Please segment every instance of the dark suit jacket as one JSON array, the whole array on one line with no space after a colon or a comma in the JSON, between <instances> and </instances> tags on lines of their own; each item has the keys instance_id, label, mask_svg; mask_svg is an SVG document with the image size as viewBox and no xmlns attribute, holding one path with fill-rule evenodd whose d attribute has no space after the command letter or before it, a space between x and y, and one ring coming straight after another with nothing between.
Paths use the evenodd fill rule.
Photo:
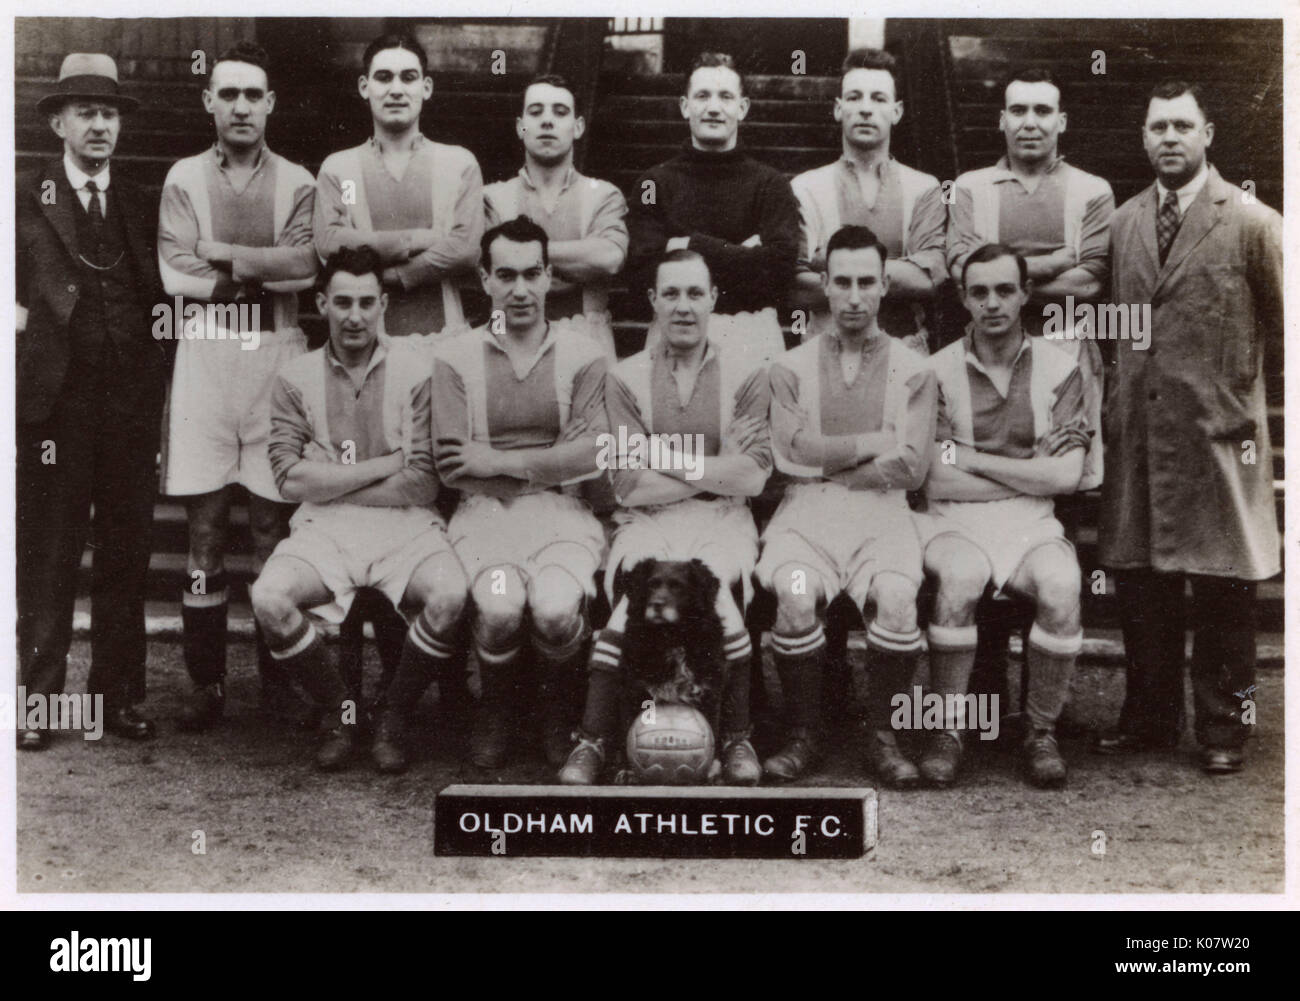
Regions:
<instances>
[{"instance_id":1,"label":"dark suit jacket","mask_svg":"<svg viewBox=\"0 0 1300 1001\"><path fill-rule=\"evenodd\" d=\"M46 419L63 390L70 358L69 322L81 291L82 271L78 258L76 213L83 211L77 195L68 182L61 157L52 159L18 176L16 218L16 279L18 315L16 385L17 421L29 423ZM138 298L147 319L156 304L168 302L158 274L156 251L157 200L146 195L114 165L108 198L116 201L125 221L128 250L136 266ZM131 378L117 381L129 389L113 398L118 411L146 415L160 407L173 342L154 340L149 322L117 341L129 347L118 356Z\"/></svg>"}]
</instances>

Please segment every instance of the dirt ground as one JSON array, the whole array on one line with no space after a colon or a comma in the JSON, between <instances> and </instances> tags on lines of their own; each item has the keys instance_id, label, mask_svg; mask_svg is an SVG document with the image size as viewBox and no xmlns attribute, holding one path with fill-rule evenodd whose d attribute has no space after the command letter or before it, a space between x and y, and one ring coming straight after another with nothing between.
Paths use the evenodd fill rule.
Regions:
<instances>
[{"instance_id":1,"label":"dirt ground","mask_svg":"<svg viewBox=\"0 0 1300 1001\"><path fill-rule=\"evenodd\" d=\"M160 739L142 746L107 735L96 743L63 733L46 752L18 754L17 855L19 892L542 893L573 892L832 893L1123 893L1282 892L1284 876L1284 790L1283 681L1280 669L1261 670L1257 699L1259 724L1245 773L1209 778L1196 769L1190 737L1177 752L1118 759L1090 755L1082 738L1062 742L1072 772L1065 791L1037 791L1020 780L1012 747L976 746L957 786L949 791L879 792L879 845L869 857L853 861L689 861L436 858L431 845L433 794L453 782L545 782L550 776L541 759L527 759L489 776L460 759L463 736L444 724L431 698L420 710L431 731L405 776L381 777L362 758L347 773L324 775L312 770L310 737L271 726L257 709L257 684L251 644L231 645L227 721L210 735L182 735L173 724L186 683L178 644L151 643L149 711L162 723ZM1122 695L1122 671L1085 666L1075 678L1072 713L1082 724L1102 726L1114 721ZM859 726L845 723L838 748L809 784L832 786L868 785ZM68 691L84 688L88 648L75 644ZM203 831L207 854L193 853L195 831ZM1096 831L1105 832L1105 855L1093 853Z\"/></svg>"}]
</instances>

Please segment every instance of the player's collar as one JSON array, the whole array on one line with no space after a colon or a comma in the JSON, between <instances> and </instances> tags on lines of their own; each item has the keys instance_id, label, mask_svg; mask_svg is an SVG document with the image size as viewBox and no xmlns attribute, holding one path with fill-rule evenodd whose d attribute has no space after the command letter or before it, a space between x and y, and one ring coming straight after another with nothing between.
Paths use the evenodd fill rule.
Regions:
<instances>
[{"instance_id":1,"label":"player's collar","mask_svg":"<svg viewBox=\"0 0 1300 1001\"><path fill-rule=\"evenodd\" d=\"M268 145L262 141L253 165L254 174L261 169L263 165L269 161L270 153ZM219 142L215 142L212 148L215 161L220 168L225 169L228 165L228 159Z\"/></svg>"},{"instance_id":2,"label":"player's collar","mask_svg":"<svg viewBox=\"0 0 1300 1001\"><path fill-rule=\"evenodd\" d=\"M700 365L701 370L712 361L717 361L717 351L713 339L706 336L704 353ZM654 352L670 366L672 365L671 347L666 336L662 336Z\"/></svg>"},{"instance_id":3,"label":"player's collar","mask_svg":"<svg viewBox=\"0 0 1300 1001\"><path fill-rule=\"evenodd\" d=\"M527 375L555 342L557 325L550 321L546 321L546 329L543 337L534 354L521 373L516 367L516 375L521 378ZM502 352L509 358L509 353L506 349L506 334L497 335L492 329L492 323L483 324L484 338L495 349ZM513 358L511 363L514 368Z\"/></svg>"},{"instance_id":4,"label":"player's collar","mask_svg":"<svg viewBox=\"0 0 1300 1001\"><path fill-rule=\"evenodd\" d=\"M1005 153L997 162L994 167L994 184L1012 180L1021 180L1011 171L1008 157ZM1065 156L1059 153L1047 167L1045 173L1051 174L1057 171L1065 161Z\"/></svg>"},{"instance_id":5,"label":"player's collar","mask_svg":"<svg viewBox=\"0 0 1300 1001\"><path fill-rule=\"evenodd\" d=\"M689 135L684 144L683 154L687 159L704 163L717 163L738 162L746 158L747 154L742 143L738 138L736 145L732 149L723 151L697 149Z\"/></svg>"},{"instance_id":6,"label":"player's collar","mask_svg":"<svg viewBox=\"0 0 1300 1001\"><path fill-rule=\"evenodd\" d=\"M570 163L560 187L561 195L578 180L582 177L574 166ZM521 168L518 175L526 189L534 191L539 190L529 174L526 162Z\"/></svg>"},{"instance_id":7,"label":"player's collar","mask_svg":"<svg viewBox=\"0 0 1300 1001\"><path fill-rule=\"evenodd\" d=\"M962 341L964 348L966 364L989 376L988 372L976 353L974 343L974 322L967 324ZM1022 341L1016 355L1011 364L1013 370L1025 355L1032 352L1032 338L1022 330Z\"/></svg>"},{"instance_id":8,"label":"player's collar","mask_svg":"<svg viewBox=\"0 0 1300 1001\"><path fill-rule=\"evenodd\" d=\"M889 336L883 329L879 329L878 334L873 337L863 339L860 344L860 353L865 355L885 345ZM837 328L832 325L827 332L827 344L829 349L836 354L842 353L846 347L846 343Z\"/></svg>"},{"instance_id":9,"label":"player's collar","mask_svg":"<svg viewBox=\"0 0 1300 1001\"><path fill-rule=\"evenodd\" d=\"M428 141L426 137L422 133L417 130L405 152L415 151L421 149ZM373 133L367 140L368 147L377 155L383 153L376 138Z\"/></svg>"},{"instance_id":10,"label":"player's collar","mask_svg":"<svg viewBox=\"0 0 1300 1001\"><path fill-rule=\"evenodd\" d=\"M375 346L365 370L363 379L367 377L378 365L386 359L388 352L388 345L391 339L389 335L379 332ZM332 341L327 338L325 345L325 356L329 365L346 373L346 366L339 360L334 351Z\"/></svg>"},{"instance_id":11,"label":"player's collar","mask_svg":"<svg viewBox=\"0 0 1300 1001\"><path fill-rule=\"evenodd\" d=\"M891 155L877 162L873 168L867 168L879 179L883 180L887 172L893 170L897 160ZM855 160L847 154L842 154L839 162L856 176L859 171L863 170Z\"/></svg>"}]
</instances>

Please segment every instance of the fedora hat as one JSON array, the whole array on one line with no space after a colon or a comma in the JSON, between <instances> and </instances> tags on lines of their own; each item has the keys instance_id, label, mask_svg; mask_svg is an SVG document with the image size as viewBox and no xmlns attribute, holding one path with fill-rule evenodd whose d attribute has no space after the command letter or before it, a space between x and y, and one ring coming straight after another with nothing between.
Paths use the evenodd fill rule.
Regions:
<instances>
[{"instance_id":1,"label":"fedora hat","mask_svg":"<svg viewBox=\"0 0 1300 1001\"><path fill-rule=\"evenodd\" d=\"M56 113L66 101L78 99L99 101L114 104L126 111L134 110L140 104L137 99L120 93L116 64L110 56L96 53L71 53L63 59L55 92L46 96L37 103L37 111L42 114Z\"/></svg>"}]
</instances>

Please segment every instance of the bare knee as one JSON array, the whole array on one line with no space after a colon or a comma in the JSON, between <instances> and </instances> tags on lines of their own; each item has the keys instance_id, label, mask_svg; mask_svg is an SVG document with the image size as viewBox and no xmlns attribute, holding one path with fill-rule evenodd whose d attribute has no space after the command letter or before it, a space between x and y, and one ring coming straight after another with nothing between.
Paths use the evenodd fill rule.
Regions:
<instances>
[{"instance_id":1,"label":"bare knee","mask_svg":"<svg viewBox=\"0 0 1300 1001\"><path fill-rule=\"evenodd\" d=\"M1077 627L1079 617L1081 586L1080 572L1076 562L1070 558L1059 547L1052 547L1051 556L1042 556L1033 566L1032 587L1036 603L1036 615L1039 621L1054 631L1074 631Z\"/></svg>"},{"instance_id":2,"label":"bare knee","mask_svg":"<svg viewBox=\"0 0 1300 1001\"><path fill-rule=\"evenodd\" d=\"M572 631L574 621L581 614L583 589L569 573L554 567L543 569L529 584L528 605L533 627L539 635L548 640L557 641L567 638Z\"/></svg>"},{"instance_id":3,"label":"bare knee","mask_svg":"<svg viewBox=\"0 0 1300 1001\"><path fill-rule=\"evenodd\" d=\"M881 627L900 632L909 632L917 628L917 614L916 603L918 587L914 581L895 573L876 574L868 596L874 600L876 608L876 620Z\"/></svg>"},{"instance_id":4,"label":"bare knee","mask_svg":"<svg viewBox=\"0 0 1300 1001\"><path fill-rule=\"evenodd\" d=\"M796 564L788 564L777 571L773 576L773 584L778 603L776 627L779 632L790 634L809 631L816 624L818 603L820 596L820 583L816 574L809 568Z\"/></svg>"},{"instance_id":5,"label":"bare knee","mask_svg":"<svg viewBox=\"0 0 1300 1001\"><path fill-rule=\"evenodd\" d=\"M516 637L521 627L526 601L526 591L518 571L509 567L496 567L482 573L473 585L472 594L476 609L477 625L481 640L493 644L503 644Z\"/></svg>"},{"instance_id":6,"label":"bare knee","mask_svg":"<svg viewBox=\"0 0 1300 1001\"><path fill-rule=\"evenodd\" d=\"M991 570L987 558L971 545L944 539L933 542L926 552L926 569L935 579L938 584L933 618L936 625L951 626L973 624L975 608L991 578Z\"/></svg>"},{"instance_id":7,"label":"bare knee","mask_svg":"<svg viewBox=\"0 0 1300 1001\"><path fill-rule=\"evenodd\" d=\"M288 590L260 576L250 587L250 600L255 618L265 631L276 637L286 636L297 617L298 609Z\"/></svg>"},{"instance_id":8,"label":"bare knee","mask_svg":"<svg viewBox=\"0 0 1300 1001\"><path fill-rule=\"evenodd\" d=\"M206 574L214 574L223 569L226 531L224 512L214 512L202 509L197 509L189 514L188 540L189 544L189 569L202 571Z\"/></svg>"}]
</instances>

